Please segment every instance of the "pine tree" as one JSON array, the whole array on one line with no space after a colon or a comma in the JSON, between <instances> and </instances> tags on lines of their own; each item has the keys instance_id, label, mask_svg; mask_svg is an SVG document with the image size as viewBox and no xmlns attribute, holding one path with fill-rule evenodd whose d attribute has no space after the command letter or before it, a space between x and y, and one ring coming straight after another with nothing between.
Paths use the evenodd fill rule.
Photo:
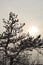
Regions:
<instances>
[{"instance_id":1,"label":"pine tree","mask_svg":"<svg viewBox=\"0 0 43 65\"><path fill-rule=\"evenodd\" d=\"M13 64L13 60L15 58L16 59L16 57L19 54L19 51L17 50L18 47L16 47L17 45L16 44L19 40L22 40L24 37L21 34L23 30L22 28L25 25L25 23L19 23L19 21L17 17L18 15L15 15L16 14L11 12L9 13L9 19L8 20L3 19L3 22L4 22L4 28L5 28L5 32L3 32L2 34L0 34L0 47L3 47L4 49L3 50L4 50L4 52L5 52L6 56L9 56L10 57L10 65L12 65ZM11 47L9 48L9 46ZM13 45L13 48L12 45ZM10 44L12 44L10 45ZM18 35L19 35L19 36ZM16 46L15 45L16 45Z\"/></svg>"}]
</instances>

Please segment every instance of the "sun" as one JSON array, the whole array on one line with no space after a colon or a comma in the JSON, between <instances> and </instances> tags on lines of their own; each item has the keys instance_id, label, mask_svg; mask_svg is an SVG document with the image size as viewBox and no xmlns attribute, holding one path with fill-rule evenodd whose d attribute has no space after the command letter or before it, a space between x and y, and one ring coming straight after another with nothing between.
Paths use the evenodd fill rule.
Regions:
<instances>
[{"instance_id":1,"label":"sun","mask_svg":"<svg viewBox=\"0 0 43 65\"><path fill-rule=\"evenodd\" d=\"M38 28L34 26L31 26L28 31L30 35L34 36L37 35L38 31Z\"/></svg>"}]
</instances>

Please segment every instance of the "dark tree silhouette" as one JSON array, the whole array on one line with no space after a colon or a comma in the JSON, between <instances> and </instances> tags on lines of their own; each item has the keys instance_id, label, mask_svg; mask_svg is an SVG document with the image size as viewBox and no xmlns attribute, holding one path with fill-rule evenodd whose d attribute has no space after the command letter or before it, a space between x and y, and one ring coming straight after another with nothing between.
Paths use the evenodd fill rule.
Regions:
<instances>
[{"instance_id":1,"label":"dark tree silhouette","mask_svg":"<svg viewBox=\"0 0 43 65\"><path fill-rule=\"evenodd\" d=\"M4 49L3 49L7 57L8 55L10 58L10 65L14 64L13 63L13 59L15 58L15 60L20 51L17 50L18 47L15 46L17 42L18 41L24 38L23 34L22 36L21 33L23 31L22 27L26 24L24 23L19 23L19 20L17 18L18 15L14 15L16 14L11 12L10 11L9 18L8 20L3 19L4 25L5 23L4 29L5 27L5 33L4 31L1 35L0 33L0 47L4 47ZM11 44L15 45L14 46L14 48L10 48L10 50L9 50L9 45ZM10 46L11 47L13 45ZM19 36L18 37L18 35L19 35ZM10 51L11 50L11 53ZM8 52L9 52L9 53L8 54Z\"/></svg>"}]
</instances>

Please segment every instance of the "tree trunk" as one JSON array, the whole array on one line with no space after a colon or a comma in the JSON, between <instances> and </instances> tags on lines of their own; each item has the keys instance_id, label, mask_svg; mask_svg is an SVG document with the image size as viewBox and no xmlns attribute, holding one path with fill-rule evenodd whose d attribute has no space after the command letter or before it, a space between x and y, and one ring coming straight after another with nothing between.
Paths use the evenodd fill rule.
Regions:
<instances>
[{"instance_id":1,"label":"tree trunk","mask_svg":"<svg viewBox=\"0 0 43 65\"><path fill-rule=\"evenodd\" d=\"M13 63L13 58L10 58L10 65L14 64Z\"/></svg>"}]
</instances>

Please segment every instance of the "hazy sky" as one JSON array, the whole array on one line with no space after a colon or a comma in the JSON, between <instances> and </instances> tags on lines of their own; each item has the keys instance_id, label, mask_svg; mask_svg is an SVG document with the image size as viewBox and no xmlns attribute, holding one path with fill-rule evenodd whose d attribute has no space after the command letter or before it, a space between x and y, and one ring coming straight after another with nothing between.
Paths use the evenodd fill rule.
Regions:
<instances>
[{"instance_id":1,"label":"hazy sky","mask_svg":"<svg viewBox=\"0 0 43 65\"><path fill-rule=\"evenodd\" d=\"M2 19L4 18L8 18L8 15L10 11L15 12L17 15L18 13L18 16L21 22L25 22L26 23L25 30L28 30L30 26L36 26L38 28L39 32L39 35L41 33L43 37L43 0L0 0L0 34L3 30L3 29L2 25L3 27Z\"/></svg>"}]
</instances>

